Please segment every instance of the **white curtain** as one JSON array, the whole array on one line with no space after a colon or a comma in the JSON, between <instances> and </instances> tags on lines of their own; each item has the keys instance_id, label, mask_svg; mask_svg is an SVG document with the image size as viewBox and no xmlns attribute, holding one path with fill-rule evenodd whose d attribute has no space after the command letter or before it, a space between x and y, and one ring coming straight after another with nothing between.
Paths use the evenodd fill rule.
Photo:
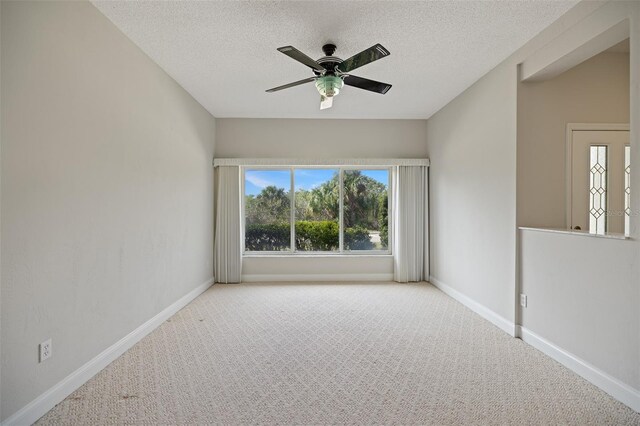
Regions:
<instances>
[{"instance_id":1,"label":"white curtain","mask_svg":"<svg viewBox=\"0 0 640 426\"><path fill-rule=\"evenodd\" d=\"M214 273L216 282L225 283L237 283L241 281L242 259L242 225L240 195L240 168L236 166L218 166L215 170L215 227L214 250Z\"/></svg>"},{"instance_id":2,"label":"white curtain","mask_svg":"<svg viewBox=\"0 0 640 426\"><path fill-rule=\"evenodd\" d=\"M394 232L393 236L394 280L398 282L420 281L427 280L429 275L428 236L428 168L424 166L399 166L394 169L393 183L394 187L393 214Z\"/></svg>"}]
</instances>

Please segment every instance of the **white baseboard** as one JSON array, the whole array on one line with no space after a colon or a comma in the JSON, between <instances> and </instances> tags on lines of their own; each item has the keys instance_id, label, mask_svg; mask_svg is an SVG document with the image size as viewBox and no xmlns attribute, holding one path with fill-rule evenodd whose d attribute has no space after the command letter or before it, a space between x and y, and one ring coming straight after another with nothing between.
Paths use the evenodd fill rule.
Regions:
<instances>
[{"instance_id":1,"label":"white baseboard","mask_svg":"<svg viewBox=\"0 0 640 426\"><path fill-rule=\"evenodd\" d=\"M430 277L429 282L449 296L461 303L479 315L492 323L496 326L504 331L511 336L516 337L516 328L514 322L510 321L493 311L458 291L434 278Z\"/></svg>"},{"instance_id":2,"label":"white baseboard","mask_svg":"<svg viewBox=\"0 0 640 426\"><path fill-rule=\"evenodd\" d=\"M214 280L212 278L176 301L104 351L49 389L2 422L2 426L13 425L30 425L36 421L73 392L112 362L169 318L210 287Z\"/></svg>"},{"instance_id":3,"label":"white baseboard","mask_svg":"<svg viewBox=\"0 0 640 426\"><path fill-rule=\"evenodd\" d=\"M518 326L520 338L524 341L560 363L607 393L614 398L628 406L634 410L640 413L640 390L635 389L576 356L568 352L522 326Z\"/></svg>"},{"instance_id":4,"label":"white baseboard","mask_svg":"<svg viewBox=\"0 0 640 426\"><path fill-rule=\"evenodd\" d=\"M352 281L393 281L393 274L247 274L242 276L242 281L245 282L306 282L333 282L337 281L341 282Z\"/></svg>"},{"instance_id":5,"label":"white baseboard","mask_svg":"<svg viewBox=\"0 0 640 426\"><path fill-rule=\"evenodd\" d=\"M524 341L560 363L629 407L636 411L640 412L640 391L624 383L585 361L559 347L531 331L521 326L517 326L503 317L449 286L432 277L429 282L442 291L514 337L519 337Z\"/></svg>"}]
</instances>

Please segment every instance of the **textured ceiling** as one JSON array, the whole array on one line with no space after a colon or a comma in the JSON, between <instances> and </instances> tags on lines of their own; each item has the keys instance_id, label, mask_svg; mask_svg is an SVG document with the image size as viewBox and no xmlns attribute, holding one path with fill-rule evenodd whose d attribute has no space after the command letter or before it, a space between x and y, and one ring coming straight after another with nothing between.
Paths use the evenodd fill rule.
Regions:
<instances>
[{"instance_id":1,"label":"textured ceiling","mask_svg":"<svg viewBox=\"0 0 640 426\"><path fill-rule=\"evenodd\" d=\"M216 117L313 118L428 118L474 82L577 3L572 0L532 1L432 1L424 2L320 1L212 2L94 1L95 6ZM311 70L277 51L278 47L292 45L316 59L322 56L321 45L331 41L338 46L335 55L344 59L379 42L390 51L391 55L357 70L356 75L392 84L393 88L384 96L345 86L330 110L319 111L319 95L312 83L273 93L265 93L265 89L312 76Z\"/></svg>"}]
</instances>

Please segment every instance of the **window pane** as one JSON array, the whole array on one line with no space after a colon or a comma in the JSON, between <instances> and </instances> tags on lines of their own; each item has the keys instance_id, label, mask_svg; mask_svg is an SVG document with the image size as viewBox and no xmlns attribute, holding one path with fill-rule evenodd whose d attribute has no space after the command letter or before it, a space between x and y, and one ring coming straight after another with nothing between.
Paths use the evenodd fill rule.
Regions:
<instances>
[{"instance_id":1,"label":"window pane","mask_svg":"<svg viewBox=\"0 0 640 426\"><path fill-rule=\"evenodd\" d=\"M303 251L339 251L339 171L335 169L297 169L294 171L295 177L295 238L296 250Z\"/></svg>"},{"instance_id":2,"label":"window pane","mask_svg":"<svg viewBox=\"0 0 640 426\"><path fill-rule=\"evenodd\" d=\"M606 230L607 196L607 146L590 146L590 179L589 198L590 202L589 209L589 233L604 234Z\"/></svg>"},{"instance_id":3,"label":"window pane","mask_svg":"<svg viewBox=\"0 0 640 426\"><path fill-rule=\"evenodd\" d=\"M245 251L276 251L289 250L291 237L290 231L291 199L290 189L291 185L291 170L245 170Z\"/></svg>"},{"instance_id":4,"label":"window pane","mask_svg":"<svg viewBox=\"0 0 640 426\"><path fill-rule=\"evenodd\" d=\"M389 173L388 169L383 170L345 170L343 174L343 199L344 211L343 216L345 232L344 237L344 250L388 250L388 195Z\"/></svg>"}]
</instances>

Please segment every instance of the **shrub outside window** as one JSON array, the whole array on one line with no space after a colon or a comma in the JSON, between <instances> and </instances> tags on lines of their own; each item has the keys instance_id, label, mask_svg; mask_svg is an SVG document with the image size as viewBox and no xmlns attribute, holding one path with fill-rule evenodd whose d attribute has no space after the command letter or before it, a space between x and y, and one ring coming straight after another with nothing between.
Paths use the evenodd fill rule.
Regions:
<instances>
[{"instance_id":1,"label":"shrub outside window","mask_svg":"<svg viewBox=\"0 0 640 426\"><path fill-rule=\"evenodd\" d=\"M349 167L319 168L305 167L275 168L245 168L244 173L244 183L245 253L342 253L359 252L389 254L389 168L357 168Z\"/></svg>"}]
</instances>

